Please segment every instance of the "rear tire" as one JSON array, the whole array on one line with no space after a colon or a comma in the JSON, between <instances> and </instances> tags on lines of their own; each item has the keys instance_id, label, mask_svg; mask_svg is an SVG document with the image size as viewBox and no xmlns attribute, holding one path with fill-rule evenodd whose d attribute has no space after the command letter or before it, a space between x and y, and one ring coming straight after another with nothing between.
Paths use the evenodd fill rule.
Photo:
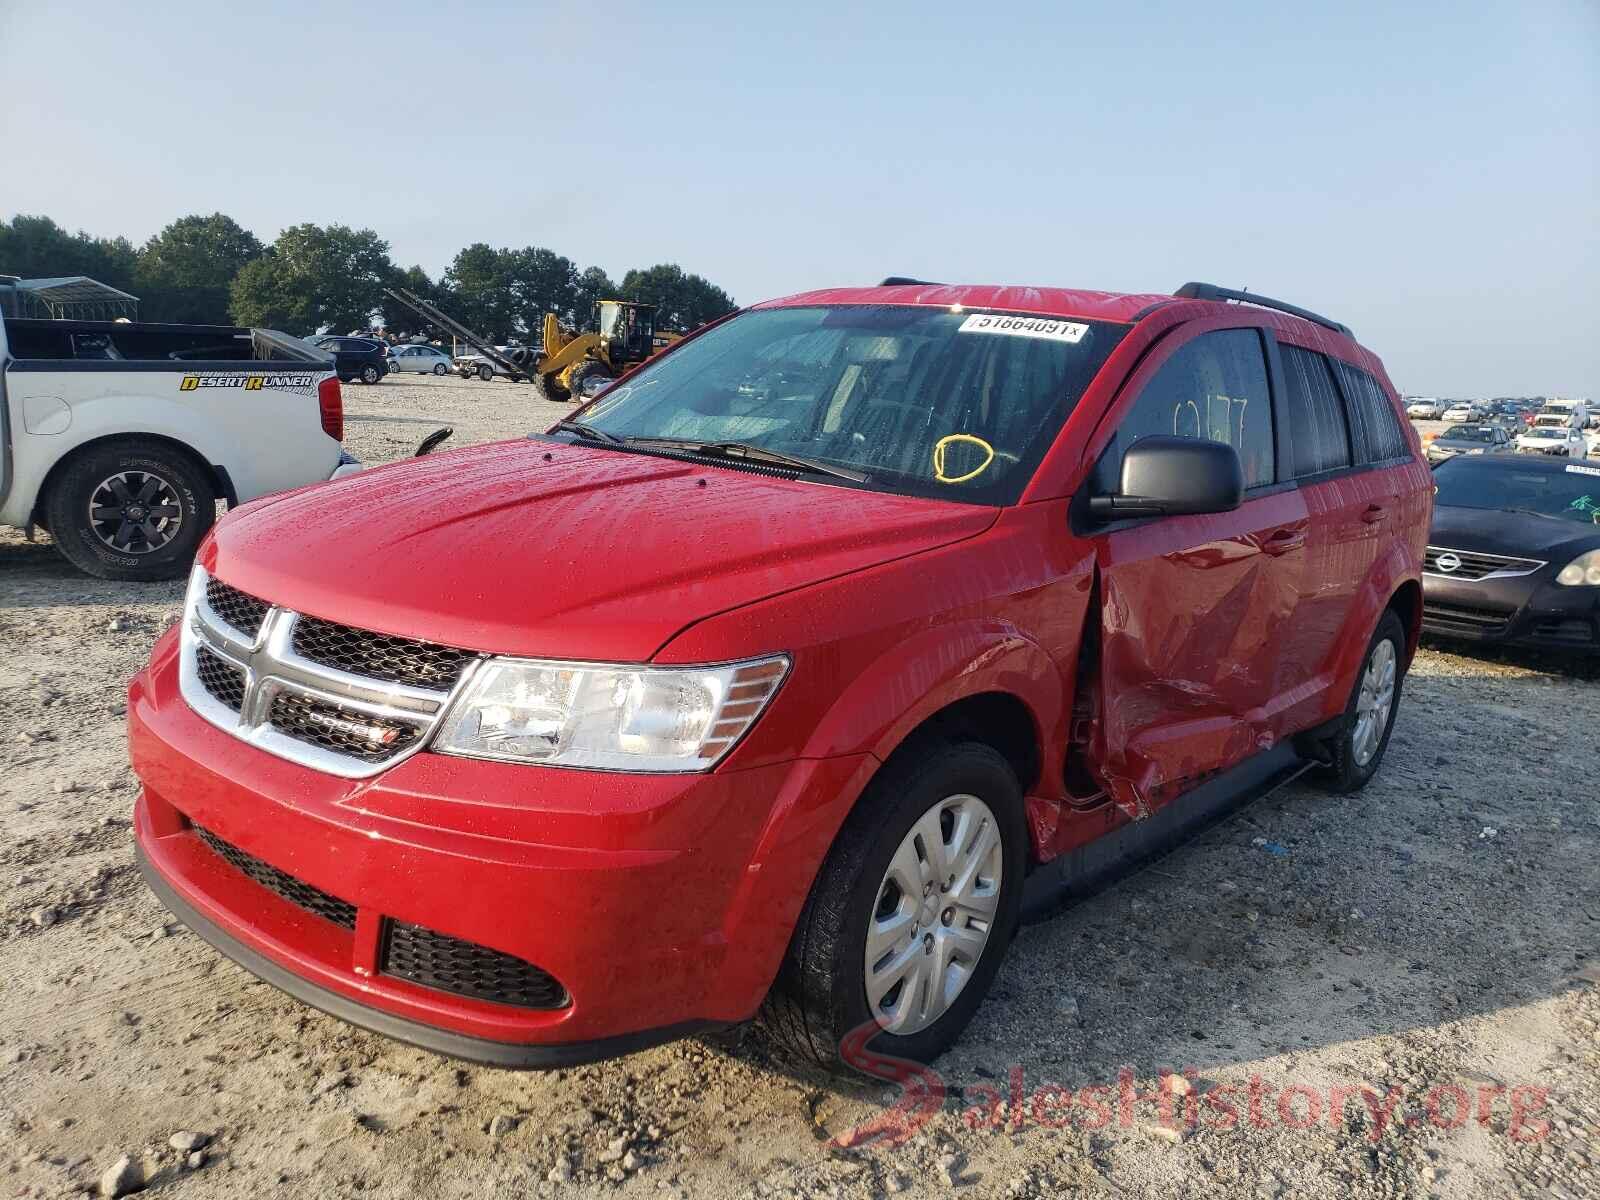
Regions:
<instances>
[{"instance_id":1,"label":"rear tire","mask_svg":"<svg viewBox=\"0 0 1600 1200\"><path fill-rule=\"evenodd\" d=\"M1406 633L1398 615L1390 608L1381 617L1355 680L1339 733L1330 741L1331 763L1316 774L1317 781L1326 789L1337 794L1350 794L1363 788L1374 775L1383 759L1399 709L1403 682Z\"/></svg>"},{"instance_id":2,"label":"rear tire","mask_svg":"<svg viewBox=\"0 0 1600 1200\"><path fill-rule=\"evenodd\" d=\"M881 1026L903 1021L904 1033L878 1032L870 1040L870 1050L926 1063L954 1043L988 992L1019 922L1027 841L1021 788L1008 762L988 744L940 739L921 741L895 757L875 778L843 825L811 889L763 1013L763 1022L777 1043L810 1064L837 1071L843 1063L840 1046L848 1034L875 1020ZM882 947L869 972L869 935ZM897 883L922 876L922 890ZM950 872L973 885L950 887Z\"/></svg>"},{"instance_id":3,"label":"rear tire","mask_svg":"<svg viewBox=\"0 0 1600 1200\"><path fill-rule=\"evenodd\" d=\"M188 571L198 545L215 520L216 493L209 471L191 454L168 444L142 438L92 446L71 458L56 477L45 500L45 519L59 552L78 569L103 580L150 581L178 578Z\"/></svg>"}]
</instances>

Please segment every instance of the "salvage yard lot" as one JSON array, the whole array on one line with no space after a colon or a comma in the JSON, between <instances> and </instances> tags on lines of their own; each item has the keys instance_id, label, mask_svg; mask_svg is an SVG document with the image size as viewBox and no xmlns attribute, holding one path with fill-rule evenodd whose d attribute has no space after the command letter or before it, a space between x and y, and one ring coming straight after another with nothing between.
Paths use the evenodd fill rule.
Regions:
<instances>
[{"instance_id":1,"label":"salvage yard lot","mask_svg":"<svg viewBox=\"0 0 1600 1200\"><path fill-rule=\"evenodd\" d=\"M142 1161L156 1196L885 1195L1573 1196L1600 1193L1600 696L1593 667L1429 645L1416 658L1384 768L1365 793L1339 800L1298 784L1246 810L1160 863L1020 935L991 996L956 1049L936 1063L946 1102L905 1144L833 1150L827 1140L881 1114L896 1088L813 1079L773 1060L757 1031L736 1053L691 1040L598 1066L533 1076L459 1065L341 1025L256 982L171 921L136 875L127 818L135 795L124 749L123 685L177 614L183 586L110 584L80 576L49 548L0 531L0 1071L0 1166L5 1194L55 1196L91 1189L122 1155ZM568 411L515 384L393 378L374 388L346 387L347 444L369 464L404 456L439 424L456 427L451 446L522 434ZM1150 1097L1165 1071L1190 1072L1191 1126L1181 1097L1167 1125ZM197 1168L168 1143L181 1130L210 1138Z\"/></svg>"}]
</instances>

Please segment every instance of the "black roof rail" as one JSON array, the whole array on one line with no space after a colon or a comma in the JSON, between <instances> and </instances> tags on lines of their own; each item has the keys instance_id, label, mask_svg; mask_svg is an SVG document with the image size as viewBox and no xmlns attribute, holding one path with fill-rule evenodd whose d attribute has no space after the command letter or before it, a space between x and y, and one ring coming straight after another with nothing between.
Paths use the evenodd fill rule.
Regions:
<instances>
[{"instance_id":1,"label":"black roof rail","mask_svg":"<svg viewBox=\"0 0 1600 1200\"><path fill-rule=\"evenodd\" d=\"M900 276L889 276L882 280L879 286L919 285L924 286L944 286L930 281Z\"/></svg>"},{"instance_id":2,"label":"black roof rail","mask_svg":"<svg viewBox=\"0 0 1600 1200\"><path fill-rule=\"evenodd\" d=\"M1348 326L1304 308L1262 295L1200 282L1187 282L1173 293L1176 298L1224 301L1232 300L1272 309L1302 318L1354 339L1354 334Z\"/></svg>"}]
</instances>

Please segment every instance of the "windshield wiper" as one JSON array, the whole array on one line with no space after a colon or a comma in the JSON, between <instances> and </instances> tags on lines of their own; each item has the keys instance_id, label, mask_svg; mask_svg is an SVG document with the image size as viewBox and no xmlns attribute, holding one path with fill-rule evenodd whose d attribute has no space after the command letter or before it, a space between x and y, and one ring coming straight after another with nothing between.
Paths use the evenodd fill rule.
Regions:
<instances>
[{"instance_id":1,"label":"windshield wiper","mask_svg":"<svg viewBox=\"0 0 1600 1200\"><path fill-rule=\"evenodd\" d=\"M1530 515L1545 517L1551 519L1562 519L1552 514L1542 512L1528 508L1520 507L1504 507L1499 511L1517 514Z\"/></svg>"},{"instance_id":2,"label":"windshield wiper","mask_svg":"<svg viewBox=\"0 0 1600 1200\"><path fill-rule=\"evenodd\" d=\"M638 436L624 439L625 445L637 445L655 449L675 450L733 461L748 461L783 467L799 472L831 476L859 483L866 482L868 477L864 474L831 465L820 461L736 441L714 442Z\"/></svg>"},{"instance_id":3,"label":"windshield wiper","mask_svg":"<svg viewBox=\"0 0 1600 1200\"><path fill-rule=\"evenodd\" d=\"M586 440L617 445L625 445L625 440L617 436L582 422L563 420L554 427L557 431L571 432Z\"/></svg>"}]
</instances>

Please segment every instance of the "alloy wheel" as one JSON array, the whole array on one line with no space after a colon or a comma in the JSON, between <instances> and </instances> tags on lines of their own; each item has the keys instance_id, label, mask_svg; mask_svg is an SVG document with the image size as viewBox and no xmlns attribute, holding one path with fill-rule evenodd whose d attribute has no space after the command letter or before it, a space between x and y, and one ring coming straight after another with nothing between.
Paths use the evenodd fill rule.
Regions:
<instances>
[{"instance_id":1,"label":"alloy wheel","mask_svg":"<svg viewBox=\"0 0 1600 1200\"><path fill-rule=\"evenodd\" d=\"M1357 765L1364 767L1372 760L1382 740L1394 701L1397 664L1394 643L1385 637L1374 646L1361 680L1356 706L1356 722L1352 733L1351 750Z\"/></svg>"},{"instance_id":2,"label":"alloy wheel","mask_svg":"<svg viewBox=\"0 0 1600 1200\"><path fill-rule=\"evenodd\" d=\"M107 478L92 490L89 505L89 523L96 536L106 545L122 554L147 554L161 549L171 542L183 525L183 511L177 491L171 482L160 476L146 471L124 471Z\"/></svg>"},{"instance_id":3,"label":"alloy wheel","mask_svg":"<svg viewBox=\"0 0 1600 1200\"><path fill-rule=\"evenodd\" d=\"M1004 869L1000 828L990 807L974 795L952 795L928 809L901 841L882 879L865 936L865 983L868 1005L874 1019L890 1034L909 1035L929 1027L947 1011L969 981L983 954L997 917Z\"/></svg>"}]
</instances>

